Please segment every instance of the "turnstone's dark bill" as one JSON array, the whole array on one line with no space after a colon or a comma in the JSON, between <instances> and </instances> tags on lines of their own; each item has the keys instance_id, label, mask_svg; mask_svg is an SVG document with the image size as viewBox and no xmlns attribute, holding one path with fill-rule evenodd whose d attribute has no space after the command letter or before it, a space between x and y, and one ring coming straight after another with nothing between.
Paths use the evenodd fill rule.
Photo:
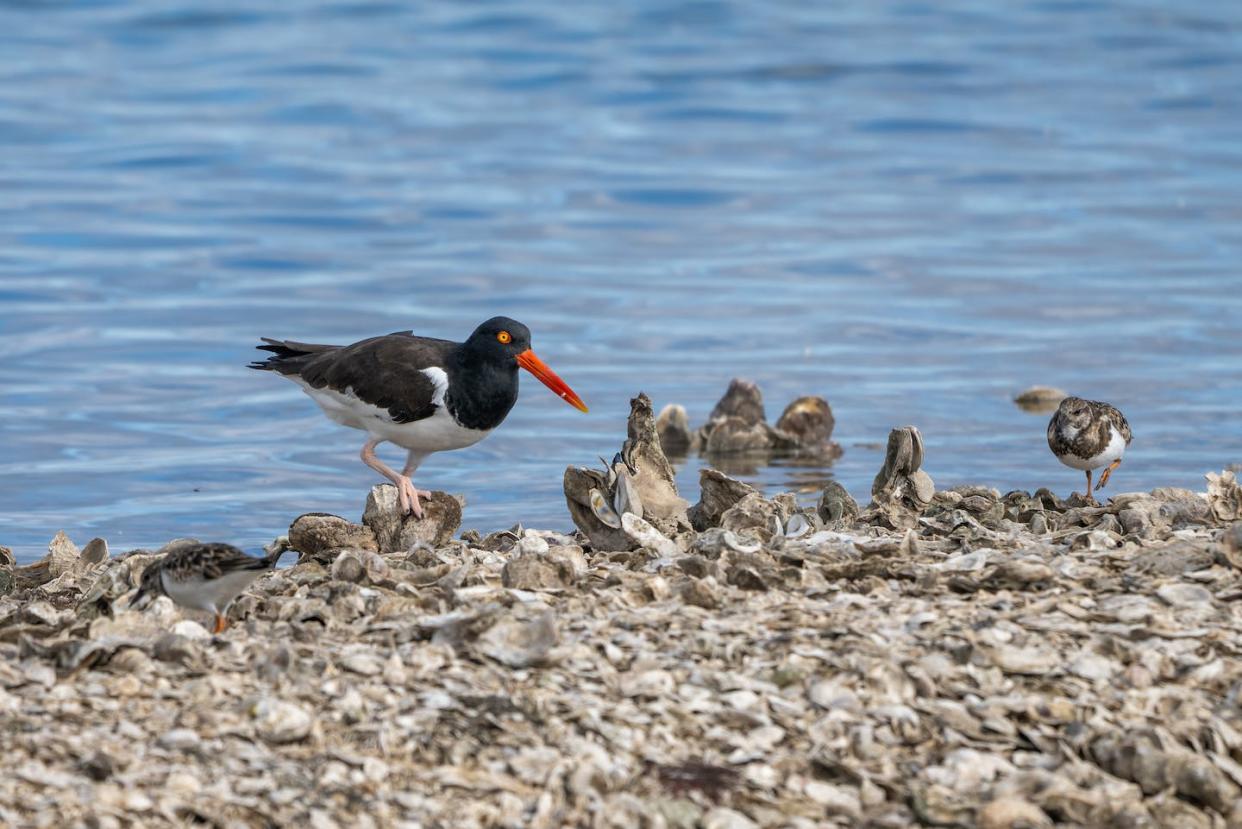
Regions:
<instances>
[{"instance_id":1,"label":"turnstone's dark bill","mask_svg":"<svg viewBox=\"0 0 1242 829\"><path fill-rule=\"evenodd\" d=\"M222 543L187 543L170 551L160 560L148 566L143 574L140 586L130 602L131 607L140 608L158 595L166 595L180 606L211 612L215 615L214 633L221 633L226 627L226 611L231 602L261 575L273 569L285 547L262 558L251 557L236 547Z\"/></svg>"},{"instance_id":2,"label":"turnstone's dark bill","mask_svg":"<svg viewBox=\"0 0 1242 829\"><path fill-rule=\"evenodd\" d=\"M1095 489L1102 489L1107 483L1111 474L1120 464L1132 437L1131 429L1124 415L1116 408L1106 403L1068 396L1062 402L1048 425L1047 436L1049 447L1061 462L1069 467L1085 471L1087 479L1086 499L1095 502L1092 492L1092 471L1105 466Z\"/></svg>"},{"instance_id":3,"label":"turnstone's dark bill","mask_svg":"<svg viewBox=\"0 0 1242 829\"><path fill-rule=\"evenodd\" d=\"M296 382L336 423L366 431L368 438L360 453L363 462L396 484L401 508L421 518L420 498L430 495L413 487L410 476L430 453L458 449L475 444L500 425L516 401L518 393L518 367L526 369L569 404L584 412L588 409L574 391L532 352L529 328L507 317L495 317L481 324L464 343L416 336L407 331L371 338L346 346L308 344L264 338L260 348L275 355L251 364L251 368L274 371ZM409 451L404 468L398 473L378 459L373 450L385 440Z\"/></svg>"}]
</instances>

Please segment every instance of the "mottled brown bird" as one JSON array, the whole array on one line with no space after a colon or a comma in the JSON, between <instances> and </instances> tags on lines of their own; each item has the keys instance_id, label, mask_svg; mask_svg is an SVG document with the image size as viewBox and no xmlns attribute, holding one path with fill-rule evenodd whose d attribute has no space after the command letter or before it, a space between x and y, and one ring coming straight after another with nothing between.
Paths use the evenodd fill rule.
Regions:
<instances>
[{"instance_id":1,"label":"mottled brown bird","mask_svg":"<svg viewBox=\"0 0 1242 829\"><path fill-rule=\"evenodd\" d=\"M1108 482L1112 473L1120 464L1132 437L1130 426L1122 413L1110 404L1070 396L1064 399L1048 425L1047 438L1050 449L1064 465L1084 471L1087 479L1086 499L1094 503L1092 484L1092 470L1105 467L1094 489L1102 489Z\"/></svg>"},{"instance_id":2,"label":"mottled brown bird","mask_svg":"<svg viewBox=\"0 0 1242 829\"><path fill-rule=\"evenodd\" d=\"M226 611L231 602L259 577L275 567L284 547L262 558L254 557L231 545L222 543L187 543L175 547L159 560L147 566L143 573L140 586L130 602L131 607L140 608L157 596L165 595L181 606L213 613L215 617L215 633L221 633L226 627Z\"/></svg>"}]
</instances>

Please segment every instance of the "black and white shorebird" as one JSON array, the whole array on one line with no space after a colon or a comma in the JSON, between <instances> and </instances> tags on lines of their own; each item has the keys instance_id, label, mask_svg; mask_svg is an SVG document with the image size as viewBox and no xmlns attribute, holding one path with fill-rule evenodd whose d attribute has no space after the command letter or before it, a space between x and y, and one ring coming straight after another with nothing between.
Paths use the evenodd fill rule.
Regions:
<instances>
[{"instance_id":1,"label":"black and white shorebird","mask_svg":"<svg viewBox=\"0 0 1242 829\"><path fill-rule=\"evenodd\" d=\"M1092 471L1104 467L1095 487L1097 491L1106 485L1112 473L1120 464L1132 437L1130 426L1122 413L1110 404L1071 396L1062 400L1047 429L1047 438L1050 449L1062 463L1069 467L1085 471L1087 480L1086 500L1095 502L1092 492Z\"/></svg>"},{"instance_id":2,"label":"black and white shorebird","mask_svg":"<svg viewBox=\"0 0 1242 829\"><path fill-rule=\"evenodd\" d=\"M188 542L174 548L144 570L139 588L130 601L130 606L139 610L157 596L165 595L181 606L213 613L215 617L214 633L221 633L226 627L226 612L232 601L260 576L274 568L280 556L287 548L283 546L261 558L250 556L230 544Z\"/></svg>"},{"instance_id":3,"label":"black and white shorebird","mask_svg":"<svg viewBox=\"0 0 1242 829\"><path fill-rule=\"evenodd\" d=\"M587 407L573 390L531 351L530 331L524 324L505 317L495 317L479 325L464 343L417 336L408 331L370 338L347 346L320 345L264 338L260 348L274 355L249 367L274 371L297 383L333 421L368 433L360 459L396 485L401 509L421 518L420 498L431 494L415 488L410 477L429 453L466 448L483 439L505 419L518 397L518 368L526 369L569 404L586 413ZM386 440L408 451L404 468L398 473L376 457L375 448Z\"/></svg>"}]
</instances>

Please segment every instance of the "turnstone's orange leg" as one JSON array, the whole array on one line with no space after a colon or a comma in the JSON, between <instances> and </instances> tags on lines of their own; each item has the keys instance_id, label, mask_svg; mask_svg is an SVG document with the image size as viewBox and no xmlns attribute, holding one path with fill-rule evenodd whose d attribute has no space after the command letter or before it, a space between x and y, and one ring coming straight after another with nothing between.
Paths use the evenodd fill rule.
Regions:
<instances>
[{"instance_id":1,"label":"turnstone's orange leg","mask_svg":"<svg viewBox=\"0 0 1242 829\"><path fill-rule=\"evenodd\" d=\"M222 614L217 611L215 619L215 626L213 630L213 634L220 634L227 628L227 618Z\"/></svg>"},{"instance_id":2,"label":"turnstone's orange leg","mask_svg":"<svg viewBox=\"0 0 1242 829\"><path fill-rule=\"evenodd\" d=\"M1121 459L1117 459L1104 469L1096 486L1097 491L1103 488L1107 483L1110 478L1111 474L1121 463Z\"/></svg>"},{"instance_id":3,"label":"turnstone's orange leg","mask_svg":"<svg viewBox=\"0 0 1242 829\"><path fill-rule=\"evenodd\" d=\"M1087 485L1086 486L1085 499L1090 503L1097 503L1092 493L1092 474L1091 470L1086 470Z\"/></svg>"},{"instance_id":4,"label":"turnstone's orange leg","mask_svg":"<svg viewBox=\"0 0 1242 829\"><path fill-rule=\"evenodd\" d=\"M408 475L399 474L378 459L374 452L375 447L383 441L374 439L365 444L360 454L361 459L370 467L394 483L397 489L400 508L403 513L409 512L421 519L422 511L419 502L419 493L414 487Z\"/></svg>"}]
</instances>

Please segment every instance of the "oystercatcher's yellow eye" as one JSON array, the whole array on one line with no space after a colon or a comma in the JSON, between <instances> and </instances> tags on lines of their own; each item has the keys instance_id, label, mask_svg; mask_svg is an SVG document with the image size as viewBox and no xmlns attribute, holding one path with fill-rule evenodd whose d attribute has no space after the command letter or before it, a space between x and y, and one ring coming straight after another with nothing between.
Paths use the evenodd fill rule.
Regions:
<instances>
[{"instance_id":1,"label":"oystercatcher's yellow eye","mask_svg":"<svg viewBox=\"0 0 1242 829\"><path fill-rule=\"evenodd\" d=\"M501 330L497 335L497 339L500 343L504 344L508 344L511 342L512 338L511 334L507 331Z\"/></svg>"}]
</instances>

